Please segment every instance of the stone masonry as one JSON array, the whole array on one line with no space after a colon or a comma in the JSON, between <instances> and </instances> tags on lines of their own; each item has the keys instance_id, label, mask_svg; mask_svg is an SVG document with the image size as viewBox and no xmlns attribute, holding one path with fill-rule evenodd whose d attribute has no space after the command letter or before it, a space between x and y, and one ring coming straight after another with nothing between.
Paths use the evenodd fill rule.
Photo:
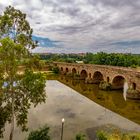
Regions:
<instances>
[{"instance_id":1,"label":"stone masonry","mask_svg":"<svg viewBox=\"0 0 140 140\"><path fill-rule=\"evenodd\" d=\"M102 80L111 83L112 85L115 84L119 84L119 81L120 83L122 79L126 82L127 82L129 87L134 88L139 91L140 91L140 72L138 72L134 69L133 68L129 68L114 66L99 65L87 64L69 63L59 62L55 62L54 65L58 67L62 73L73 73L73 72L77 74L82 75L83 72L85 75L85 79L94 79L94 77L101 77L102 75ZM98 73L98 75L96 76L96 73ZM118 83L115 83L116 82Z\"/></svg>"}]
</instances>

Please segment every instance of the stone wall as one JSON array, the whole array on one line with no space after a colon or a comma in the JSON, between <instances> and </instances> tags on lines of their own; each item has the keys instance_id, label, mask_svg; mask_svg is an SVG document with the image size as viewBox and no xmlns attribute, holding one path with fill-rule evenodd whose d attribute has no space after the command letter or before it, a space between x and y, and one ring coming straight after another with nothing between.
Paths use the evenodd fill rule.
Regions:
<instances>
[{"instance_id":1,"label":"stone wall","mask_svg":"<svg viewBox=\"0 0 140 140\"><path fill-rule=\"evenodd\" d=\"M103 77L103 81L106 81L112 84L113 86L114 78L119 79L120 77L120 82L123 78L125 82L127 82L129 87L133 88L134 85L136 85L136 90L139 90L140 92L140 72L137 72L135 69L122 67L112 66L99 65L85 64L70 63L66 63L56 62L54 64L59 67L59 68L61 72L66 74L67 73L71 73L75 70L76 70L76 74L78 74L80 75L83 70L86 71L87 75L86 79L90 79L96 76L95 75L98 71L98 75L100 73ZM63 72L62 70L63 68ZM118 81L119 83L119 80Z\"/></svg>"}]
</instances>

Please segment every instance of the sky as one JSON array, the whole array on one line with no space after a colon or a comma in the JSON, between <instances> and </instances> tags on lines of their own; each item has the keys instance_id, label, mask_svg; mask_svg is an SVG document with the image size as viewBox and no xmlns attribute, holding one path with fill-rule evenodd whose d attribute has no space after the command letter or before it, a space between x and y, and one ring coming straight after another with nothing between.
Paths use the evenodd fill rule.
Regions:
<instances>
[{"instance_id":1,"label":"sky","mask_svg":"<svg viewBox=\"0 0 140 140\"><path fill-rule=\"evenodd\" d=\"M11 5L18 9L27 14L27 19L34 31L33 38L39 41L39 46L32 52L43 53L49 53L47 52L56 53L79 53L92 52L94 53L104 51L102 52L134 53L140 53L140 0L0 0L0 13L1 15L7 5Z\"/></svg>"}]
</instances>

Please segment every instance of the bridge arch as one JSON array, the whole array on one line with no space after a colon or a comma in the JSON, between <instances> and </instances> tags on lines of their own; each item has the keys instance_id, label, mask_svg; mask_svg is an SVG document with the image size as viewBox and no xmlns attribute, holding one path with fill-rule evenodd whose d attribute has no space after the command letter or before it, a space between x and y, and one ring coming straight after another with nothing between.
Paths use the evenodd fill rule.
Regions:
<instances>
[{"instance_id":1,"label":"bridge arch","mask_svg":"<svg viewBox=\"0 0 140 140\"><path fill-rule=\"evenodd\" d=\"M72 70L72 73L73 75L77 73L77 71L74 67Z\"/></svg>"},{"instance_id":2,"label":"bridge arch","mask_svg":"<svg viewBox=\"0 0 140 140\"><path fill-rule=\"evenodd\" d=\"M94 71L93 78L93 82L97 84L98 84L105 79L103 79L103 75L100 71L96 71L95 73Z\"/></svg>"},{"instance_id":3,"label":"bridge arch","mask_svg":"<svg viewBox=\"0 0 140 140\"><path fill-rule=\"evenodd\" d=\"M66 73L70 72L69 71L69 70L66 66Z\"/></svg>"},{"instance_id":4,"label":"bridge arch","mask_svg":"<svg viewBox=\"0 0 140 140\"><path fill-rule=\"evenodd\" d=\"M137 87L136 83L133 82L132 85L132 89L136 90L136 85Z\"/></svg>"},{"instance_id":5,"label":"bridge arch","mask_svg":"<svg viewBox=\"0 0 140 140\"><path fill-rule=\"evenodd\" d=\"M112 85L113 89L123 89L125 81L126 81L125 77L121 75L118 75L114 77L112 81Z\"/></svg>"},{"instance_id":6,"label":"bridge arch","mask_svg":"<svg viewBox=\"0 0 140 140\"><path fill-rule=\"evenodd\" d=\"M86 70L82 70L80 74L80 77L85 80L88 76L88 74Z\"/></svg>"},{"instance_id":7,"label":"bridge arch","mask_svg":"<svg viewBox=\"0 0 140 140\"><path fill-rule=\"evenodd\" d=\"M63 71L63 67L61 67L60 70Z\"/></svg>"}]
</instances>

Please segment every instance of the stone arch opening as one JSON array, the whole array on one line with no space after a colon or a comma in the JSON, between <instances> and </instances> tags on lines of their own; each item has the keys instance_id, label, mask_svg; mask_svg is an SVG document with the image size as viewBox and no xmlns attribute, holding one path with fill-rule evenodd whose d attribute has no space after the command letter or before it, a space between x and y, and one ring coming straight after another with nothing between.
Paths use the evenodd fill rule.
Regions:
<instances>
[{"instance_id":1,"label":"stone arch opening","mask_svg":"<svg viewBox=\"0 0 140 140\"><path fill-rule=\"evenodd\" d=\"M80 74L81 79L85 80L86 79L88 75L86 70L82 70Z\"/></svg>"},{"instance_id":2,"label":"stone arch opening","mask_svg":"<svg viewBox=\"0 0 140 140\"><path fill-rule=\"evenodd\" d=\"M63 67L61 67L61 71L63 71Z\"/></svg>"},{"instance_id":3,"label":"stone arch opening","mask_svg":"<svg viewBox=\"0 0 140 140\"><path fill-rule=\"evenodd\" d=\"M115 89L123 89L125 81L126 81L124 77L122 76L118 76L114 77L114 78L112 82L112 88Z\"/></svg>"},{"instance_id":4,"label":"stone arch opening","mask_svg":"<svg viewBox=\"0 0 140 140\"><path fill-rule=\"evenodd\" d=\"M96 71L93 76L93 83L98 84L102 81L103 81L103 74L101 72L97 71Z\"/></svg>"},{"instance_id":5,"label":"stone arch opening","mask_svg":"<svg viewBox=\"0 0 140 140\"><path fill-rule=\"evenodd\" d=\"M135 91L136 89L136 83L132 83L132 87Z\"/></svg>"},{"instance_id":6,"label":"stone arch opening","mask_svg":"<svg viewBox=\"0 0 140 140\"><path fill-rule=\"evenodd\" d=\"M76 69L74 68L73 67L72 72L73 75L77 73Z\"/></svg>"},{"instance_id":7,"label":"stone arch opening","mask_svg":"<svg viewBox=\"0 0 140 140\"><path fill-rule=\"evenodd\" d=\"M66 73L70 72L69 71L68 67L67 69L66 67Z\"/></svg>"},{"instance_id":8,"label":"stone arch opening","mask_svg":"<svg viewBox=\"0 0 140 140\"><path fill-rule=\"evenodd\" d=\"M107 82L109 83L110 82L110 78L108 76L107 78Z\"/></svg>"}]
</instances>

